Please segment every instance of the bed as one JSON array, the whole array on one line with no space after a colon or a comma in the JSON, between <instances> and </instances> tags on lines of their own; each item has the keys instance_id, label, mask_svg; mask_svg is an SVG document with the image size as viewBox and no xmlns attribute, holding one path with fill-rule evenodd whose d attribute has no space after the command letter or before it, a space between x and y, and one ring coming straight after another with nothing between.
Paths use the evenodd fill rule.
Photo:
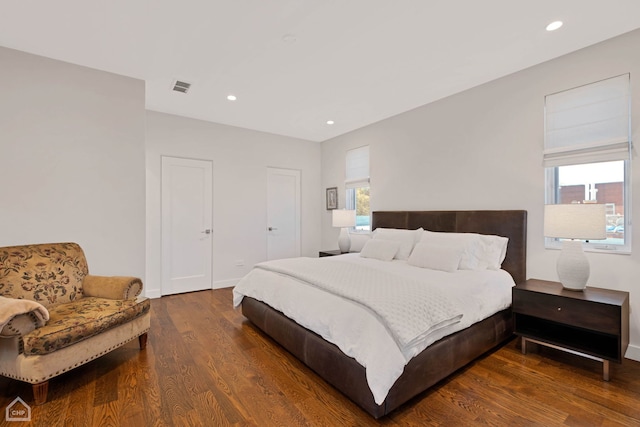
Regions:
<instances>
[{"instance_id":1,"label":"bed","mask_svg":"<svg viewBox=\"0 0 640 427\"><path fill-rule=\"evenodd\" d=\"M399 376L390 387L381 403L379 395L375 398L367 378L367 370L352 357L348 356L337 346L292 320L279 311L256 298L244 296L241 301L243 315L257 327L277 342L375 418L380 418L488 351L503 343L513 335L513 322L509 306L470 326L438 339L410 359ZM527 214L525 210L481 211L375 211L372 216L372 228L416 230L420 228L437 232L473 233L502 236L509 238L502 269L510 274L515 284L526 280L526 234Z\"/></svg>"}]
</instances>

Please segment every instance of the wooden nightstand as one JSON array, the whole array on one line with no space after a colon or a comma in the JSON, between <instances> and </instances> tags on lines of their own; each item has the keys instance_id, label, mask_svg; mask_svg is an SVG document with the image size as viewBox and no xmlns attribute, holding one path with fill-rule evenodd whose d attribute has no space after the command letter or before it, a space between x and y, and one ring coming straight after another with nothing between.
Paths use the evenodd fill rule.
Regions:
<instances>
[{"instance_id":1,"label":"wooden nightstand","mask_svg":"<svg viewBox=\"0 0 640 427\"><path fill-rule=\"evenodd\" d=\"M319 253L319 257L326 257L340 255L342 254L340 250L328 250L324 251L320 251Z\"/></svg>"},{"instance_id":2,"label":"wooden nightstand","mask_svg":"<svg viewBox=\"0 0 640 427\"><path fill-rule=\"evenodd\" d=\"M583 292L566 290L557 282L530 279L514 287L512 292L513 300L512 306L515 320L515 333L522 337L522 352L526 355L526 343L530 341L603 362L603 379L608 381L610 377L609 360L621 363L629 343L629 296L627 292L588 287Z\"/></svg>"}]
</instances>

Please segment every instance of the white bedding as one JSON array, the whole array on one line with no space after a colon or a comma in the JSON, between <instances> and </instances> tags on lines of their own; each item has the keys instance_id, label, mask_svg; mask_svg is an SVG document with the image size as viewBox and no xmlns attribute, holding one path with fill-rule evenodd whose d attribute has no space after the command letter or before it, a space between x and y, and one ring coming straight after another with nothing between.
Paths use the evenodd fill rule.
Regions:
<instances>
[{"instance_id":1,"label":"white bedding","mask_svg":"<svg viewBox=\"0 0 640 427\"><path fill-rule=\"evenodd\" d=\"M406 363L432 343L449 334L461 330L506 308L511 304L511 289L514 285L513 278L505 271L485 270L477 271L461 270L451 273L412 266L403 261L385 262L361 257L357 254L346 254L341 256L320 258L319 263L353 263L412 280L425 281L447 295L454 305L463 309L463 316L459 322L436 330L413 345L402 350L381 321L370 309L356 302L337 296L293 278L259 268L254 269L238 283L234 290L234 306L238 307L245 295L266 303L308 329L313 331L338 347L347 355L352 357L366 369L367 380L377 404L382 404L392 385L402 373ZM303 304L306 300L313 304Z\"/></svg>"},{"instance_id":2,"label":"white bedding","mask_svg":"<svg viewBox=\"0 0 640 427\"><path fill-rule=\"evenodd\" d=\"M460 321L462 317L462 308L456 306L437 286L440 280L429 281L412 279L351 262L346 262L340 257L324 260L313 258L298 257L261 263L255 267L293 278L333 294L361 304L375 314L388 330L403 352L418 344L434 332L439 329Z\"/></svg>"}]
</instances>

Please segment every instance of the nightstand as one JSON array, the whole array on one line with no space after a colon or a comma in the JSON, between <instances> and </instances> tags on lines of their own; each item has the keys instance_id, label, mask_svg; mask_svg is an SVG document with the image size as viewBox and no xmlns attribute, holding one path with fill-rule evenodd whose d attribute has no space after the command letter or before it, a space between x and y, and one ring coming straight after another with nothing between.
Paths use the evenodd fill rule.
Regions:
<instances>
[{"instance_id":1,"label":"nightstand","mask_svg":"<svg viewBox=\"0 0 640 427\"><path fill-rule=\"evenodd\" d=\"M328 257L332 256L341 255L342 254L340 250L327 250L325 251L320 251L319 253L319 257Z\"/></svg>"},{"instance_id":2,"label":"nightstand","mask_svg":"<svg viewBox=\"0 0 640 427\"><path fill-rule=\"evenodd\" d=\"M629 293L587 286L583 292L566 290L557 282L530 279L513 288L512 293L513 299L512 306L515 322L515 333L522 338L522 352L526 354L526 342L533 342L565 351L595 360L603 362L603 379L608 381L610 377L609 361L621 363L629 343Z\"/></svg>"}]
</instances>

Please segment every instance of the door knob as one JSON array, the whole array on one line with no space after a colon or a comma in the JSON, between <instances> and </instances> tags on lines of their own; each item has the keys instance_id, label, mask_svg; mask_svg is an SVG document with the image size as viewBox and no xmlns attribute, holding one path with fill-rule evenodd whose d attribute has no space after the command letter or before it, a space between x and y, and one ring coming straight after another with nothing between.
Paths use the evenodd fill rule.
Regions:
<instances>
[{"instance_id":1,"label":"door knob","mask_svg":"<svg viewBox=\"0 0 640 427\"><path fill-rule=\"evenodd\" d=\"M278 229L275 227L268 227L268 231L273 231Z\"/></svg>"},{"instance_id":2,"label":"door knob","mask_svg":"<svg viewBox=\"0 0 640 427\"><path fill-rule=\"evenodd\" d=\"M211 234L212 229L211 231L211 229L207 229L201 232L202 233L207 234Z\"/></svg>"}]
</instances>

